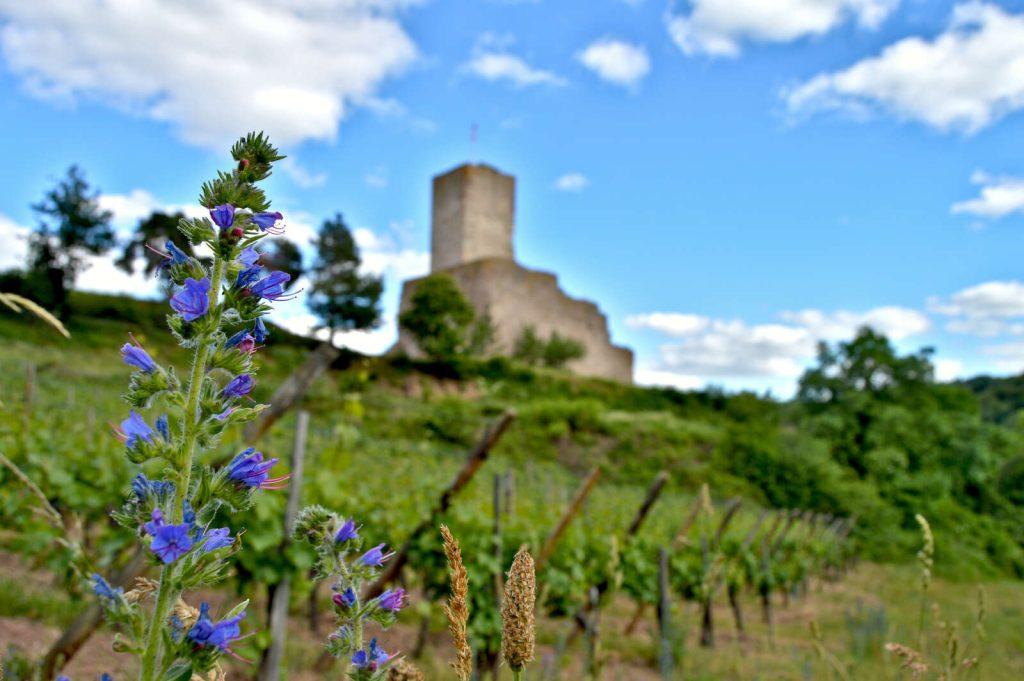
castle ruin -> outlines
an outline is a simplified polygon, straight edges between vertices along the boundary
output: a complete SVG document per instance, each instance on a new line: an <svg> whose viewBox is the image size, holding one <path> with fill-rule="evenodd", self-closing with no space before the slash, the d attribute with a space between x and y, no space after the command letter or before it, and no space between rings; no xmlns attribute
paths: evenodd
<svg viewBox="0 0 1024 681"><path fill-rule="evenodd" d="M541 338L547 338L553 333L579 341L585 346L586 356L570 363L567 368L579 374L606 378L626 383L632 383L633 354L630 349L612 344L605 316L593 302L572 298L562 291L554 274L525 268L514 260L513 237L515 206L515 178L483 164L465 164L433 178L431 246L431 273L446 273L453 278L478 314L489 314L495 327L495 344L498 352L510 352L524 329L531 325ZM407 308L421 277L404 282L399 310ZM413 339L401 329L397 347L415 357L420 354Z"/></svg>

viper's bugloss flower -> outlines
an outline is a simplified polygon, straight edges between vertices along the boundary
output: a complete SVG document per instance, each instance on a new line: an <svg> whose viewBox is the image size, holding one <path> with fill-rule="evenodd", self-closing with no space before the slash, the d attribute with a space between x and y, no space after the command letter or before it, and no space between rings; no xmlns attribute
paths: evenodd
<svg viewBox="0 0 1024 681"><path fill-rule="evenodd" d="M394 554L392 553L385 554L383 550L385 544L381 543L364 553L358 560L360 564L366 567L379 567Z"/></svg>
<svg viewBox="0 0 1024 681"><path fill-rule="evenodd" d="M214 646L223 651L229 651L231 643L240 637L239 623L245 616L245 612L215 623L209 616L209 605L203 601L200 605L200 615L188 632L187 637L192 643L199 647Z"/></svg>
<svg viewBox="0 0 1024 681"><path fill-rule="evenodd" d="M215 419L219 421L224 421L235 411L236 407L229 407L214 416Z"/></svg>
<svg viewBox="0 0 1024 681"><path fill-rule="evenodd" d="M134 446L138 440L142 440L146 442L152 442L153 438L153 431L141 416L134 410L130 410L129 417L122 421L119 428L115 431L120 439L130 448Z"/></svg>
<svg viewBox="0 0 1024 681"><path fill-rule="evenodd" d="M269 333L262 318L257 318L252 332L253 336L257 343L263 344L269 336Z"/></svg>
<svg viewBox="0 0 1024 681"><path fill-rule="evenodd" d="M406 593L402 587L395 589L389 589L383 592L378 598L378 605L383 609L392 612L398 612L404 605Z"/></svg>
<svg viewBox="0 0 1024 681"><path fill-rule="evenodd" d="M210 210L210 214L211 218L216 225L222 229L227 229L233 225L235 214L235 207L230 204L222 204Z"/></svg>
<svg viewBox="0 0 1024 681"><path fill-rule="evenodd" d="M235 284L235 288L242 290L244 290L254 282L257 280L262 271L261 267L257 265L253 265L240 271L236 278Z"/></svg>
<svg viewBox="0 0 1024 681"><path fill-rule="evenodd" d="M171 307L182 316L185 321L190 322L206 314L209 307L209 293L211 285L209 278L205 277L199 280L190 278L185 280L183 289L172 296L170 303Z"/></svg>
<svg viewBox="0 0 1024 681"><path fill-rule="evenodd" d="M152 520L144 525L145 531L153 537L149 549L166 564L173 562L191 550L193 543L190 534L192 527L189 523L175 524L168 524L164 522L163 515L159 508L155 508L152 513Z"/></svg>
<svg viewBox="0 0 1024 681"><path fill-rule="evenodd" d="M202 553L207 553L211 551L229 546L233 543L234 539L231 537L229 528L223 527L210 530L203 534L200 538L202 542L201 549Z"/></svg>
<svg viewBox="0 0 1024 681"><path fill-rule="evenodd" d="M241 374L236 376L225 386L221 392L221 396L225 398L239 397L243 397L249 394L255 386L255 382L252 376L248 374Z"/></svg>
<svg viewBox="0 0 1024 681"><path fill-rule="evenodd" d="M132 342L123 344L120 351L123 361L127 364L138 368L147 373L153 373L158 367L154 361L142 346L132 337Z"/></svg>
<svg viewBox="0 0 1024 681"><path fill-rule="evenodd" d="M238 262L242 264L247 269L257 265L260 258L260 254L254 247L247 247L241 251L237 258Z"/></svg>
<svg viewBox="0 0 1024 681"><path fill-rule="evenodd" d="M112 601L118 600L123 594L123 589L119 587L117 588L112 587L100 574L94 573L90 577L93 583L92 589L95 594L102 599Z"/></svg>
<svg viewBox="0 0 1024 681"><path fill-rule="evenodd" d="M254 224L262 231L280 235L285 230L276 227L276 223L284 218L280 212L260 212L254 214L251 219Z"/></svg>
<svg viewBox="0 0 1024 681"><path fill-rule="evenodd" d="M159 501L163 500L168 496L173 493L175 486L174 482L170 481L149 480L144 474L138 473L131 483L132 489L139 501L144 502L148 500L151 495Z"/></svg>
<svg viewBox="0 0 1024 681"><path fill-rule="evenodd" d="M263 459L263 454L250 447L240 453L229 463L227 475L229 479L246 486L257 489L281 489L280 484L288 479L290 474L270 479L269 470L280 460L276 458Z"/></svg>
<svg viewBox="0 0 1024 681"><path fill-rule="evenodd" d="M177 265L188 262L189 256L185 253L170 240L168 240L165 245L167 250L170 264Z"/></svg>
<svg viewBox="0 0 1024 681"><path fill-rule="evenodd" d="M353 519L347 519L336 532L334 540L337 543L344 543L358 538L358 527Z"/></svg>
<svg viewBox="0 0 1024 681"><path fill-rule="evenodd" d="M256 340L248 330L243 329L228 339L225 343L225 347L230 348L235 347L241 352L251 354L256 351Z"/></svg>
<svg viewBox="0 0 1024 681"><path fill-rule="evenodd" d="M156 429L166 441L170 442L170 433L167 414L163 414L156 419L155 424Z"/></svg>
<svg viewBox="0 0 1024 681"><path fill-rule="evenodd" d="M253 295L271 301L275 301L285 299L289 299L295 296L285 297L285 284L291 279L291 275L285 272L278 271L274 271L258 281L248 284L246 290Z"/></svg>
<svg viewBox="0 0 1024 681"><path fill-rule="evenodd" d="M345 609L351 608L356 603L356 595L353 589L350 587L344 591L333 595L332 600L337 607Z"/></svg>
<svg viewBox="0 0 1024 681"><path fill-rule="evenodd" d="M377 643L376 638L373 638L370 643L369 648L365 650L359 650L354 653L351 659L352 665L359 669L366 669L370 671L377 671L382 666L388 662L391 658Z"/></svg>

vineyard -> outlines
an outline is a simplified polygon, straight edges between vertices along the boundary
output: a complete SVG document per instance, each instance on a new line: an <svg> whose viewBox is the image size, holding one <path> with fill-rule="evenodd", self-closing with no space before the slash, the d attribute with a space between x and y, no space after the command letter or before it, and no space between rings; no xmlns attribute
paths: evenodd
<svg viewBox="0 0 1024 681"><path fill-rule="evenodd" d="M491 363L452 376L451 369L346 356L304 396L302 425L291 412L272 426L257 444L285 462L295 453L298 430L304 453L301 501L362 519L364 534L379 537L398 552L388 573L414 596L395 633L406 656L440 679L449 658L439 604L448 593L448 575L437 526L444 521L461 541L470 579L470 634L479 675L500 674L501 621L497 604L504 572L519 546L528 546L536 557L541 650L533 678L754 678L860 678L886 670L895 679L900 665L881 647L891 640L917 640L919 597L915 568L865 565L863 555L899 555L899 545L920 546L920 534L896 524L887 538L866 538L858 518L801 506L772 507L764 493L722 467L714 455L747 400L632 389ZM119 337L129 330L160 360L172 356L159 331L159 305L80 295L80 308L104 311L106 319L81 314L68 341L28 318L5 315L0 322L5 350L0 361L4 397L2 451L46 497L49 509L8 471L3 472L3 547L15 572L3 580L2 616L34 619L66 630L61 640L27 641L8 633L8 675L17 678L19 666L39 657L58 667L82 644L86 653L70 659L69 669L123 669L124 659L97 645L110 639L90 632L99 623L76 561L128 583L147 568L133 542L110 521L135 471L102 424L119 418L124 372L116 352ZM290 673L330 669L332 659L316 653L315 632L323 633L330 597L309 579L313 553L285 540L285 493L264 494L243 522L245 551L236 554L229 578L209 600L244 594L266 612L276 588L288 581L292 636L283 654ZM1019 586L996 582L987 588L1010 597L989 599L985 664L1006 679L1021 671ZM308 355L309 346L277 329L265 355L257 397L265 398ZM942 584L959 596L943 604L953 615L927 612L928 626L956 617L970 657L980 643L976 596L971 588ZM270 642L269 615L247 622L258 633L238 649L243 657L259 661ZM17 570L44 569L42 588L19 589ZM937 569L948 574L957 561L941 550ZM965 552L961 565L998 574ZM232 675L256 675L258 667L231 663ZM226 440L221 448L226 459L244 443ZM938 535L941 548L959 539Z"/></svg>

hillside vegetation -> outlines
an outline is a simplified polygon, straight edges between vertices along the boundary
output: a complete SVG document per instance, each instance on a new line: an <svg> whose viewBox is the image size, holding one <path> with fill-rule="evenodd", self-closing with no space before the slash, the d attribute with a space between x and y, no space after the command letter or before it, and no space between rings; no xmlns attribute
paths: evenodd
<svg viewBox="0 0 1024 681"><path fill-rule="evenodd" d="M304 404L313 413L314 438L325 437L324 457L356 459L369 470L403 473L380 462L436 460L430 472L439 482L447 478L487 421L510 407L519 417L495 452L500 465L543 480L549 495L561 494L594 465L604 470L603 494L639 493L660 469L670 472L672 492L687 495L706 482L717 499L740 495L752 506L806 509L855 519L853 535L859 555L872 560L907 561L917 548L916 512L929 517L937 537L938 569L951 576L1024 575L1024 438L1017 422L1002 415L985 420L978 398L966 386L934 384L926 353L898 358L886 339L866 330L852 342L822 351L821 366L805 375L797 399L784 404L748 393L692 392L634 387L519 366L504 360L435 364L347 355L313 387ZM104 462L100 480L82 474L92 485L125 480L116 442L84 425L120 420L123 410L118 398L123 377L117 349L131 330L159 355L170 348L161 327L166 309L158 303L75 293L70 341L58 338L35 320L7 314L0 317L0 378L6 403L23 394L27 366L33 366L35 401L58 400L71 433L80 429L90 462ZM264 399L303 358L314 342L274 329L255 398ZM79 494L76 499L94 504L97 519L119 488L100 495ZM272 446L285 451L290 431L287 419L269 433ZM75 471L40 470L55 485ZM9 426L3 438L45 438L46 433L13 433ZM429 497L394 500L426 509Z"/></svg>

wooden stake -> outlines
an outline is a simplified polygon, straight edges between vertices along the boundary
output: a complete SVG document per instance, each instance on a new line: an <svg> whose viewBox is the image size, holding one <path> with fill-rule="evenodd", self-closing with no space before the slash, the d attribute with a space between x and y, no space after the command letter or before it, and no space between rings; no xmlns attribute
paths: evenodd
<svg viewBox="0 0 1024 681"><path fill-rule="evenodd" d="M259 681L278 681L281 677L281 666L287 633L287 624L291 585L291 575L286 573L270 594L269 614L270 646L264 651L257 677ZM307 412L299 411L297 415L295 438L292 456L290 485L284 520L284 537L280 547L280 552L285 554L291 542L291 535L299 509L309 417Z"/></svg>
<svg viewBox="0 0 1024 681"><path fill-rule="evenodd" d="M546 539L536 559L536 570L538 574L553 554L559 541L568 527L579 512L584 502L595 486L601 474L600 469L595 467L583 481L578 488L575 495L563 514L559 522Z"/></svg>
<svg viewBox="0 0 1024 681"><path fill-rule="evenodd" d="M276 390L270 401L270 406L255 420L247 424L243 432L246 443L253 443L305 395L314 381L341 355L341 351L328 343L323 343L310 353L305 362L288 377Z"/></svg>

